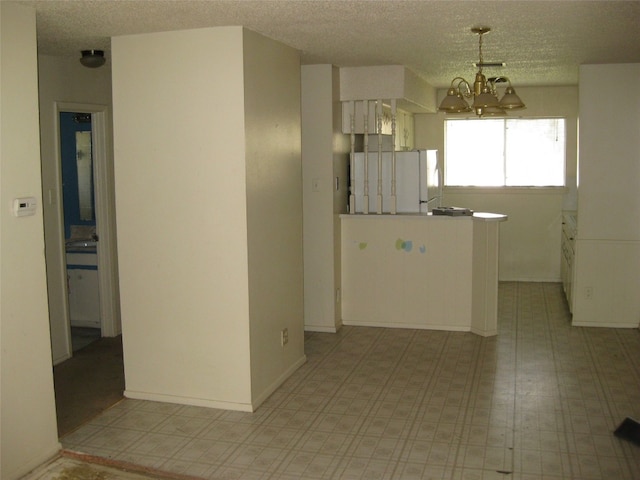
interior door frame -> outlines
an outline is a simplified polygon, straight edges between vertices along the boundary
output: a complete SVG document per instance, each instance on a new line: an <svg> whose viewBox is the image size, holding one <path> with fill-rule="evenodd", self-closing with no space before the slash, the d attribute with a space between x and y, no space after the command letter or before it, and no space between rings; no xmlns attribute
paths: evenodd
<svg viewBox="0 0 640 480"><path fill-rule="evenodd" d="M109 137L109 107L105 105L61 102L55 102L54 138L56 170L60 176L58 186L62 186L61 169L60 128L60 112L91 113L93 169L96 229L99 239L99 245L97 251L99 292L100 298L101 335L109 337L115 336L121 333L121 323L119 307L119 297L115 224L114 180L112 167L109 163ZM68 301L68 290L66 274L66 253L64 247L64 238L59 242L61 246L60 257L64 263L64 268L59 270L63 275L59 280L63 286L66 328L69 336L66 346L68 357L72 357L72 348L70 336L70 324ZM59 233L64 237L63 221L64 217L62 202L58 202Z"/></svg>

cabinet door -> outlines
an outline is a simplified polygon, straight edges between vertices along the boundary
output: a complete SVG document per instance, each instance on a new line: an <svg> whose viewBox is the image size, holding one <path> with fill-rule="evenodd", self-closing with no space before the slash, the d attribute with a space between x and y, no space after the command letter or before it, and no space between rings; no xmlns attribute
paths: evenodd
<svg viewBox="0 0 640 480"><path fill-rule="evenodd" d="M100 308L98 282L98 271L95 269L68 269L69 308L70 312L70 321L72 326L95 327L100 327Z"/></svg>

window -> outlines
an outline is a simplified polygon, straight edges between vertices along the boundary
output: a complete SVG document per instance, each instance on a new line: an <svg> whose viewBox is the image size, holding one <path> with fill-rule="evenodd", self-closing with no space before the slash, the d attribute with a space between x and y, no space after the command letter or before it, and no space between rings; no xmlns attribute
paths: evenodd
<svg viewBox="0 0 640 480"><path fill-rule="evenodd" d="M445 185L452 186L565 186L565 119L456 119L445 121Z"/></svg>

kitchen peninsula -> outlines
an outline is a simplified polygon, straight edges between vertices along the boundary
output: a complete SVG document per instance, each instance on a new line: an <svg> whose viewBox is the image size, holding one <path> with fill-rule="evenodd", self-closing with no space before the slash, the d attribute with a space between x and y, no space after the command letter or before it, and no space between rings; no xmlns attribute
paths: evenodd
<svg viewBox="0 0 640 480"><path fill-rule="evenodd" d="M423 213L398 215L354 214L341 214L342 240L342 321L344 325L350 325L466 331L483 336L497 335L497 308L499 223L508 219L506 215L487 213L475 213L471 216L441 216Z"/></svg>

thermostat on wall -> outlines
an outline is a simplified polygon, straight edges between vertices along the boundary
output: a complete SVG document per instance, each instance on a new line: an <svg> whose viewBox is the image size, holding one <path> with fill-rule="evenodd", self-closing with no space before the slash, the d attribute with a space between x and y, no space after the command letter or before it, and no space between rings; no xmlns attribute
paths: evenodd
<svg viewBox="0 0 640 480"><path fill-rule="evenodd" d="M13 204L13 214L17 217L34 215L36 211L36 205L37 205L35 197L24 197L14 199Z"/></svg>

